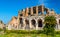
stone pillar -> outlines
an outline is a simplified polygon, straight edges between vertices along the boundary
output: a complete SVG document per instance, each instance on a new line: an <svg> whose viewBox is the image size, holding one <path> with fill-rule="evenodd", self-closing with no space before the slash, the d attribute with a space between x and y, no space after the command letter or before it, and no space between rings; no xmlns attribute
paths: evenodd
<svg viewBox="0 0 60 37"><path fill-rule="evenodd" d="M42 4L42 15L44 15L44 6Z"/></svg>
<svg viewBox="0 0 60 37"><path fill-rule="evenodd" d="M32 28L31 19L29 19L30 30Z"/></svg>
<svg viewBox="0 0 60 37"><path fill-rule="evenodd" d="M38 23L36 19L36 30L38 30Z"/></svg>
<svg viewBox="0 0 60 37"><path fill-rule="evenodd" d="M25 16L25 9L22 10L22 15Z"/></svg>
<svg viewBox="0 0 60 37"><path fill-rule="evenodd" d="M54 29L58 30L59 28L58 27L59 23L58 19L55 20L57 21L56 28Z"/></svg>
<svg viewBox="0 0 60 37"><path fill-rule="evenodd" d="M58 24L58 30L60 30L60 26L59 21L60 20L59 18L57 22Z"/></svg>
<svg viewBox="0 0 60 37"><path fill-rule="evenodd" d="M29 8L26 8L26 18L28 16Z"/></svg>
<svg viewBox="0 0 60 37"><path fill-rule="evenodd" d="M36 6L36 15L38 15L38 6Z"/></svg>
<svg viewBox="0 0 60 37"><path fill-rule="evenodd" d="M20 11L17 18L17 24L20 25ZM19 30L19 25L18 28Z"/></svg>
<svg viewBox="0 0 60 37"><path fill-rule="evenodd" d="M21 11L19 11L17 19L17 24L20 25L20 15ZM18 28L19 30L19 25Z"/></svg>
<svg viewBox="0 0 60 37"><path fill-rule="evenodd" d="M23 20L23 29L24 31L26 26L25 19L23 19Z"/></svg>
<svg viewBox="0 0 60 37"><path fill-rule="evenodd" d="M33 15L33 7L31 7L31 15Z"/></svg>

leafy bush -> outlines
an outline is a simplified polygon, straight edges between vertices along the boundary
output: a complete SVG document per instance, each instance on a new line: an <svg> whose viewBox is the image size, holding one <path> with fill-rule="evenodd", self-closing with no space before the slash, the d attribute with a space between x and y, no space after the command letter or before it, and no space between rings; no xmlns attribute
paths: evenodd
<svg viewBox="0 0 60 37"><path fill-rule="evenodd" d="M48 35L52 35L54 37L55 33L55 29L54 29L56 25L56 18L53 16L46 16L44 20L45 25L43 29L45 32L44 32L47 36L48 37Z"/></svg>

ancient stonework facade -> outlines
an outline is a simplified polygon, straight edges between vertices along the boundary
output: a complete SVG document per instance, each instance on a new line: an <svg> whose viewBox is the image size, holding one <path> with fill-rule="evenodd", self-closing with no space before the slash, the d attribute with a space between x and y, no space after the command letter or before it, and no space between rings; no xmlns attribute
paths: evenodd
<svg viewBox="0 0 60 37"><path fill-rule="evenodd" d="M13 17L12 19L8 24L8 29L11 30L11 29L18 30L18 29L21 30L42 30L44 26L44 18L47 16L52 16L52 15L56 17L57 24L56 25L55 29L59 29L58 30L60 29L60 15L58 15L54 12L53 8L51 11L50 9L45 7L46 6L40 5L42 6L37 6L24 9L23 9L20 11L18 11L18 16L17 17Z"/></svg>

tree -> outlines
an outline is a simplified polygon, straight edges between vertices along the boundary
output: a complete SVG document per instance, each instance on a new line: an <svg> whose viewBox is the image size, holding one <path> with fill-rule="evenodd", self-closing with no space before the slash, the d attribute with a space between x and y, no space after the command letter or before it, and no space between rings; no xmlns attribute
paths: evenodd
<svg viewBox="0 0 60 37"><path fill-rule="evenodd" d="M54 35L55 29L54 29L56 25L56 18L53 16L46 16L44 21L45 25L43 29L44 29L44 33L48 36L49 34Z"/></svg>

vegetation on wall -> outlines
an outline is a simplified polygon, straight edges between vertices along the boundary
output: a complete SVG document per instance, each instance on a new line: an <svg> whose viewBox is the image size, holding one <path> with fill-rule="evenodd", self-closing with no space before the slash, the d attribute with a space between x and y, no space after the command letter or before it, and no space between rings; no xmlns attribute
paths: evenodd
<svg viewBox="0 0 60 37"><path fill-rule="evenodd" d="M55 31L55 29L54 29L56 25L56 18L53 16L46 16L44 21L45 25L43 29L45 34L48 35L54 35Z"/></svg>

